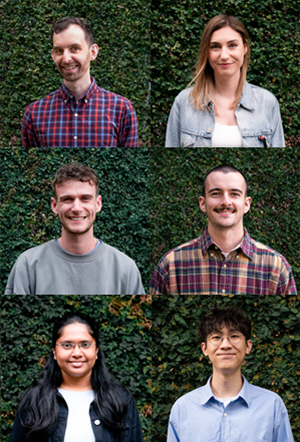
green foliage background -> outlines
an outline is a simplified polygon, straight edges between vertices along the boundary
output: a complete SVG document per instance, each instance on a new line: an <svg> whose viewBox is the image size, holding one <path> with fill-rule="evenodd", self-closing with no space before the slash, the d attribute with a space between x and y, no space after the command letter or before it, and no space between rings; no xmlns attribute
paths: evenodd
<svg viewBox="0 0 300 442"><path fill-rule="evenodd" d="M207 0L198 1L194 0L152 0L151 44L152 86L152 146L163 146L164 142L167 121L170 110L176 95L187 86L194 76L193 68L196 63L201 36L205 25L210 19L219 14L233 15L243 22L248 32L250 39L251 59L247 79L251 83L267 89L273 93L279 101L285 136L286 145L296 147L300 139L300 120L298 111L300 103L299 76L300 66L300 4L298 0L289 0L285 1L277 0L218 0L214 2Z"/></svg>
<svg viewBox="0 0 300 442"><path fill-rule="evenodd" d="M18 148L12 149L0 149L0 160L1 168L0 191L1 198L0 207L1 228L0 237L1 274L0 279L0 293L3 293L9 273L18 256L27 249L46 242L61 235L61 226L59 220L52 212L50 204L50 199L52 195L51 184L56 171L61 165L73 162L82 163L93 168L99 176L99 191L102 196L102 208L94 224L94 235L134 259L141 273L146 290L149 271L149 156L148 148L132 149L124 149L120 148L110 149L66 149L52 148L44 149L34 148L30 149Z"/></svg>
<svg viewBox="0 0 300 442"><path fill-rule="evenodd" d="M150 206L151 219L150 226L151 273L161 257L167 252L177 246L191 239L201 236L207 224L205 216L201 211L198 204L198 199L202 192L202 185L205 175L213 168L225 162L231 164L241 170L247 179L249 187L248 193L252 200L251 210L244 217L244 224L251 237L271 247L283 255L292 267L297 286L300 287L300 241L299 237L300 225L300 155L298 149L212 149L208 148L188 149L165 149L153 148L151 152L150 175L150 187L151 191Z"/></svg>
<svg viewBox="0 0 300 442"><path fill-rule="evenodd" d="M300 373L299 368L300 346L300 296L281 297L277 296L232 296L191 296L155 297L152 301L153 326L152 333L152 395L153 411L152 438L157 442L165 441L167 429L169 412L173 404L180 396L205 384L212 373L212 368L207 357L203 356L196 338L196 328L200 320L201 315L206 313L210 306L228 307L234 304L239 306L245 310L252 323L252 335L253 347L250 354L246 356L246 364L242 368L242 372L250 383L276 392L284 401L288 411L295 441L300 441Z"/></svg>
<svg viewBox="0 0 300 442"><path fill-rule="evenodd" d="M149 296L45 296L2 296L1 319L2 365L2 401L1 405L2 427L2 442L9 441L15 414L21 396L25 391L38 382L42 375L42 366L51 349L52 335L52 330L54 322L68 312L79 312L84 313L97 320L100 326L99 330L100 344L105 356L107 368L114 379L129 389L134 396L141 418L145 441L150 441L149 436L151 421L150 367L151 359L151 337L149 332L151 317L151 301Z"/></svg>
<svg viewBox="0 0 300 442"><path fill-rule="evenodd" d="M99 86L130 99L135 108L139 122L140 145L146 147L149 143L149 130L150 108L149 102L150 14L150 2L146 0L123 0L117 1L79 0L52 1L44 0L2 0L0 4L0 23L1 31L0 56L0 79L1 83L0 104L0 118L2 125L2 146L21 146L21 122L26 105L43 97L60 88L62 80L53 62L50 54L52 43L49 35L51 26L58 19L68 15L80 17L88 21L91 25L100 50L97 58L91 65L91 73Z"/></svg>

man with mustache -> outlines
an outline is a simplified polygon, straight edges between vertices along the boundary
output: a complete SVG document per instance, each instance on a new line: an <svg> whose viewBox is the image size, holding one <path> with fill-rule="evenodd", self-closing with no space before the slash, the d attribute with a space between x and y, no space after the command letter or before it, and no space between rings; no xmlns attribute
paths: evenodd
<svg viewBox="0 0 300 442"><path fill-rule="evenodd" d="M52 58L64 80L60 89L41 99L27 106L23 119L22 136L24 147L138 147L138 125L134 109L129 100L114 93L98 87L94 78L90 76L90 62L96 59L99 48L95 43L92 29L89 24L82 19L74 17L64 17L56 22L52 27L51 34L53 41Z"/></svg>
<svg viewBox="0 0 300 442"><path fill-rule="evenodd" d="M134 261L126 255L115 248L108 245L93 235L93 225L96 219L96 214L101 210L102 200L99 194L99 178L92 168L79 164L68 164L60 167L57 171L52 185L53 195L51 202L52 211L58 216L62 226L62 233L61 237L23 252L16 261L10 274L4 294L31 295L45 295L76 294L80 295L113 294L145 294L139 271Z"/></svg>
<svg viewBox="0 0 300 442"><path fill-rule="evenodd" d="M213 373L205 386L196 389L179 398L172 407L169 421L167 442L216 441L243 442L241 441L294 442L287 410L281 398L274 392L248 383L241 371L245 356L250 353L252 347L251 334L251 323L244 311L237 308L228 308L224 310L214 307L202 319L198 327L198 336L202 351L209 359L212 365Z"/></svg>
<svg viewBox="0 0 300 442"><path fill-rule="evenodd" d="M245 177L234 166L224 165L215 168L207 174L203 184L203 195L199 199L200 209L208 216L208 227L201 236L177 247L166 254L158 263L150 281L150 294L178 294L189 295L194 294L213 295L238 294L261 295L272 295L297 294L296 287L291 268L283 256L269 247L251 238L243 226L243 216L250 210L251 200L247 192L248 187Z"/></svg>

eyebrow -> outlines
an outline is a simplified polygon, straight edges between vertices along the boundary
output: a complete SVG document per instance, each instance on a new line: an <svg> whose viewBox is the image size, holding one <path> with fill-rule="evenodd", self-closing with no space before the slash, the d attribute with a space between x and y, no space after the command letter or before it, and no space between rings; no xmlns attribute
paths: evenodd
<svg viewBox="0 0 300 442"><path fill-rule="evenodd" d="M67 195L63 195L59 197L59 201L66 198L74 198L74 196L72 195L65 194ZM83 194L78 197L82 198L86 197L93 198L93 195L91 194Z"/></svg>
<svg viewBox="0 0 300 442"><path fill-rule="evenodd" d="M67 48L69 48L75 46L80 46L81 48L81 44L79 43L73 43L67 46ZM65 48L62 46L53 46L53 50L58 49Z"/></svg>
<svg viewBox="0 0 300 442"><path fill-rule="evenodd" d="M214 188L212 189L211 189L207 192L210 193L211 193L215 191L222 191L225 189L218 188ZM238 192L242 194L244 192L240 189L235 189L233 188L228 190L231 191Z"/></svg>
<svg viewBox="0 0 300 442"><path fill-rule="evenodd" d="M227 44L230 43L237 41L240 41L238 39L234 39L229 41L228 40ZM215 41L209 43L212 44L217 44L215 43L220 44L219 42Z"/></svg>

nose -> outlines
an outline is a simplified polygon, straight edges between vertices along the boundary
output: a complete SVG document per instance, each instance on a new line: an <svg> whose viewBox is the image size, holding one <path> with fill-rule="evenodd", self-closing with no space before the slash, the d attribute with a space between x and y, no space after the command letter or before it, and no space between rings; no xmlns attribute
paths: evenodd
<svg viewBox="0 0 300 442"><path fill-rule="evenodd" d="M81 356L82 354L82 353L81 349L80 349L78 344L76 344L74 349L73 350L73 355L77 356Z"/></svg>
<svg viewBox="0 0 300 442"><path fill-rule="evenodd" d="M74 199L73 204L72 210L77 213L81 211L81 204L80 199L76 199L78 198Z"/></svg>
<svg viewBox="0 0 300 442"><path fill-rule="evenodd" d="M221 349L222 347L226 348L231 347L231 344L227 336L225 337L224 335L223 340L220 345Z"/></svg>
<svg viewBox="0 0 300 442"><path fill-rule="evenodd" d="M222 203L226 206L229 206L231 203L230 197L228 193L226 192L224 192L223 195L222 199Z"/></svg>
<svg viewBox="0 0 300 442"><path fill-rule="evenodd" d="M221 59L223 60L227 60L229 55L228 54L228 50L226 46L223 46L221 52Z"/></svg>
<svg viewBox="0 0 300 442"><path fill-rule="evenodd" d="M67 63L66 64L70 62L72 60L71 56L71 52L70 54L69 50L64 50L62 59L63 63Z"/></svg>

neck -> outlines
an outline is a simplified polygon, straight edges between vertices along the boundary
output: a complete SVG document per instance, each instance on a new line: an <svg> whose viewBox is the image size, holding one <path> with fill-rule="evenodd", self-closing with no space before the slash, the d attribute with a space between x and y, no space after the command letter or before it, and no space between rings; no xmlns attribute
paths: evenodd
<svg viewBox="0 0 300 442"><path fill-rule="evenodd" d="M68 376L67 374L63 373L62 372L63 381L59 388L61 388L65 390L74 391L87 391L92 390L91 379L91 373L89 373L83 377L79 377L77 378Z"/></svg>
<svg viewBox="0 0 300 442"><path fill-rule="evenodd" d="M91 84L90 74L88 70L84 75L84 76L79 79L75 81L68 81L64 78L64 83L67 88L72 94L75 98L77 100L85 96Z"/></svg>
<svg viewBox="0 0 300 442"><path fill-rule="evenodd" d="M232 101L235 99L239 81L240 77L240 72L237 72L235 76L228 77L220 76L215 75L214 94L214 98L216 98L220 97L224 99L225 98Z"/></svg>
<svg viewBox="0 0 300 442"><path fill-rule="evenodd" d="M240 368L238 370L232 373L228 374L221 373L214 370L213 375L211 382L211 387L214 395L218 398L229 398L237 396L242 388L243 384L243 377L242 379Z"/></svg>
<svg viewBox="0 0 300 442"><path fill-rule="evenodd" d="M243 225L239 226L235 226L227 229L221 229L216 226L209 224L208 227L208 232L210 236L213 240L221 249L223 253L228 253L236 247L241 243L244 237L244 230Z"/></svg>
<svg viewBox="0 0 300 442"><path fill-rule="evenodd" d="M90 252L95 248L97 243L97 239L93 235L93 231L92 227L88 232L81 234L70 233L63 228L62 231L62 235L59 239L59 243L63 249L70 253L81 255L86 254Z"/></svg>

